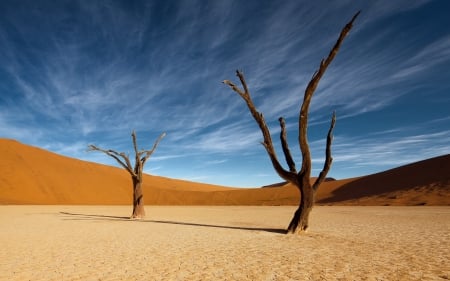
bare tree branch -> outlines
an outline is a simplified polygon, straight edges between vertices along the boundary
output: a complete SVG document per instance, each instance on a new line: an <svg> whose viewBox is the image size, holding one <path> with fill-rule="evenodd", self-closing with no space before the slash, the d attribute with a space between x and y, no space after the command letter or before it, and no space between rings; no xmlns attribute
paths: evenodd
<svg viewBox="0 0 450 281"><path fill-rule="evenodd" d="M129 156L127 155L123 152L119 154L121 155L120 156L124 159L126 163L129 168L128 170L130 171L134 169L133 168L130 159L129 161ZM136 173L133 173L130 175L135 176L136 176Z"/></svg>
<svg viewBox="0 0 450 281"><path fill-rule="evenodd" d="M360 13L359 10L353 17L345 26L341 31L340 35L335 44L328 55L326 59L322 59L318 70L317 70L308 84L304 94L304 97L299 116L299 136L298 138L300 149L302 153L302 167L299 173L304 175L310 177L311 171L311 165L308 164L311 160L310 152L308 144L307 135L308 113L311 100L314 93L318 85L320 80L328 67L336 55L343 41L351 29L354 22Z"/></svg>
<svg viewBox="0 0 450 281"><path fill-rule="evenodd" d="M147 150L141 151L146 154L145 155L141 160L142 164L144 165L144 164L149 157L151 156L161 140L166 136L166 134L165 132L161 134L155 142L151 150Z"/></svg>
<svg viewBox="0 0 450 281"><path fill-rule="evenodd" d="M135 157L135 173L138 173L139 168L136 167L139 167L140 163L138 163L140 157L139 156L137 142L136 132L133 129L131 136L132 134L133 149L134 147Z"/></svg>
<svg viewBox="0 0 450 281"><path fill-rule="evenodd" d="M315 181L313 185L313 190L317 190L320 185L325 179L331 166L333 159L331 155L331 145L333 138L333 130L335 125L336 119L336 114L334 111L333 113L329 130L327 135L326 150L326 158L324 164L324 166L318 177Z"/></svg>
<svg viewBox="0 0 450 281"><path fill-rule="evenodd" d="M281 126L280 138L284 155L288 166L289 166L290 172L297 173L294 160L293 159L288 145L286 128L285 127L285 121L283 117L279 117L280 128Z"/></svg>
<svg viewBox="0 0 450 281"><path fill-rule="evenodd" d="M241 90L234 84L228 80L224 80L223 83L227 85L234 91L240 95L245 101L250 112L255 120L259 126L263 136L264 141L262 143L266 150L269 156L273 166L276 171L280 177L287 181L292 182L296 182L296 175L284 169L278 160L273 144L271 137L270 132L267 126L262 113L258 112L251 98L243 73L238 70L237 69L236 74L240 80L242 85L244 89L244 92Z"/></svg>
<svg viewBox="0 0 450 281"><path fill-rule="evenodd" d="M127 156L123 153L119 153L113 150L106 150L98 147L94 145L89 145L88 148L91 151L99 151L104 153L113 158L125 169L129 172L132 176L135 175L130 162ZM119 157L119 156L123 158L126 163L126 165Z"/></svg>
<svg viewBox="0 0 450 281"><path fill-rule="evenodd" d="M235 85L235 84L228 80L224 80L223 83L227 85L234 91L240 95L241 97L245 99L245 93Z"/></svg>
<svg viewBox="0 0 450 281"><path fill-rule="evenodd" d="M138 149L137 142L136 133L133 129L131 136L132 134L132 139L134 151L135 151L135 155L138 155Z"/></svg>

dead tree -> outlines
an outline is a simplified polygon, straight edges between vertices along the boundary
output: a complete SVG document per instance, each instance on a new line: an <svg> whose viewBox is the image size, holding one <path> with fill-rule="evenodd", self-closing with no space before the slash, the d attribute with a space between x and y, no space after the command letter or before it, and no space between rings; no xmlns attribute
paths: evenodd
<svg viewBox="0 0 450 281"><path fill-rule="evenodd" d="M244 99L250 112L257 123L262 133L264 141L262 143L270 159L275 170L280 177L296 186L300 192L300 203L287 229L287 233L300 233L306 230L309 224L309 214L313 207L317 190L326 177L332 163L331 151L332 135L336 118L334 112L332 116L330 127L327 134L326 151L326 157L323 169L312 185L310 181L311 171L311 156L307 136L308 115L310 103L313 95L320 81L326 70L336 55L344 39L351 29L355 20L360 12L357 12L341 31L340 35L327 57L328 58L322 60L318 69L312 77L306 88L298 119L299 125L298 129L299 133L298 140L300 149L302 156L302 165L300 171L297 170L288 145L286 128L284 118L280 116L279 121L281 129L280 137L282 148L289 170L284 169L278 160L272 141L270 132L266 124L262 113L258 112L253 102L243 74L240 70L235 72L242 85L243 89L241 89L228 80L222 82L227 85Z"/></svg>
<svg viewBox="0 0 450 281"><path fill-rule="evenodd" d="M145 218L145 213L144 206L142 185L143 179L143 169L145 164L148 159L152 154L161 140L165 135L165 133L161 134L154 144L152 150L138 150L135 130L132 133L132 139L134 148L135 156L135 161L134 168L132 165L128 155L122 152L120 153L113 150L106 150L98 147L94 145L89 145L88 147L90 151L100 151L115 159L131 176L132 180L133 188L133 212L130 218Z"/></svg>

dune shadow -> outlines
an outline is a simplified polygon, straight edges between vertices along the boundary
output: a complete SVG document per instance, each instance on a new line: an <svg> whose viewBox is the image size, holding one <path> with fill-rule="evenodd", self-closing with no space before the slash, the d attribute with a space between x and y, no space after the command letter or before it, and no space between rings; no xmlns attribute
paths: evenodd
<svg viewBox="0 0 450 281"><path fill-rule="evenodd" d="M232 226L221 225L207 224L186 222L172 221L157 220L135 219L131 219L130 217L116 216L103 215L89 214L73 213L65 212L60 212L61 215L70 216L69 218L66 218L66 220L99 220L118 221L141 222L165 224L182 225L189 226L208 227L212 228L233 229L237 230L258 231L273 233L282 234L286 234L286 230L277 228L262 228L254 227Z"/></svg>

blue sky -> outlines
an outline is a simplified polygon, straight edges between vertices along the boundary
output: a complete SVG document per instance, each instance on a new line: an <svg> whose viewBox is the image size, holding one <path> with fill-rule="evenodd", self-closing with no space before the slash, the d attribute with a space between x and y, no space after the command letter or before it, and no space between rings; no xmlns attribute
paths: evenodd
<svg viewBox="0 0 450 281"><path fill-rule="evenodd" d="M304 90L321 59L327 55L341 29L357 10L363 10L347 39L319 85L311 105L309 131L309 139L313 160L313 174L317 176L323 164L325 139L332 111L336 110L337 120L332 148L334 160L329 177L344 178L369 174L450 152L450 34L449 1L408 0L356 1L255 1L193 1L0 1L0 138L10 138L68 156L115 166L114 160L99 152L87 152L87 144L132 153L130 131L136 130L140 148L150 148L160 133L168 133L147 163L145 171L155 175L230 186L255 187L281 181L272 168L261 142L262 136L241 98L220 82L227 79L237 82L236 68L244 72L256 106L265 116L279 150L277 117L286 117L291 149L299 165L301 160L297 142L297 117ZM284 159L279 149L280 162Z"/></svg>

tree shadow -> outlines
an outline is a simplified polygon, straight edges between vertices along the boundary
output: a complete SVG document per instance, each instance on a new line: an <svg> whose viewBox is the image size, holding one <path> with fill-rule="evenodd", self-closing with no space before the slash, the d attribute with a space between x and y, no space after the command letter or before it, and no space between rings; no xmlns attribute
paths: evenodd
<svg viewBox="0 0 450 281"><path fill-rule="evenodd" d="M183 222L167 221L153 220L148 221L150 222L157 223L172 224L181 225L194 226L209 227L213 228L234 229L240 230L257 231L269 232L272 233L285 234L287 233L285 229L270 228L246 227L231 226L217 225L205 224L195 223Z"/></svg>
<svg viewBox="0 0 450 281"><path fill-rule="evenodd" d="M59 212L59 214L64 215L78 217L79 220L95 220L95 219L99 220L103 219L104 220L119 220L131 221L135 220L130 218L130 217L119 216L99 215L87 214L77 213L63 212Z"/></svg>
<svg viewBox="0 0 450 281"><path fill-rule="evenodd" d="M130 217L116 216L102 215L88 214L74 213L64 212L60 212L61 215L70 216L70 218L66 218L66 220L101 220L118 221L143 222L165 224L182 225L189 226L208 227L212 228L233 229L237 230L258 231L273 233L281 234L285 234L287 233L285 229L273 228L243 227L239 226L230 226L220 225L206 224L186 222L171 221L157 220L135 219L131 219Z"/></svg>

